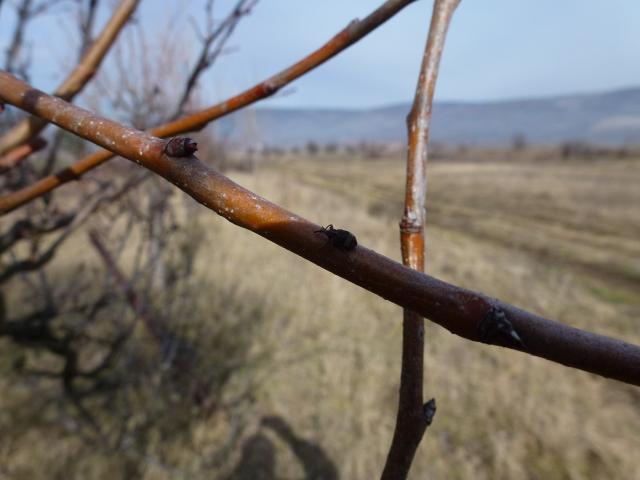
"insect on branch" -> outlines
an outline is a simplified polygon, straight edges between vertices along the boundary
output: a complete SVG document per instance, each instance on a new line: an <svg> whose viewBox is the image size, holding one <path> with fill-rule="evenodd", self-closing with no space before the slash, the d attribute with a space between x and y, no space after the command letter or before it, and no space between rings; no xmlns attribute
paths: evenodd
<svg viewBox="0 0 640 480"><path fill-rule="evenodd" d="M563 364L640 386L640 347L623 341L577 329L536 315L495 299L442 281L402 265L361 245L350 253L350 262L344 262L344 252L331 250L321 252L316 249L319 226L247 190L193 156L177 162L163 152L165 142L161 139L98 116L38 90L5 72L0 71L0 100L27 111L135 162L165 178L205 206L237 225L250 230L294 253L402 307L413 311L443 326L451 332L473 341L481 341L478 325L491 308L500 308L524 342L527 348L514 345L502 345Z"/></svg>
<svg viewBox="0 0 640 480"><path fill-rule="evenodd" d="M357 239L351 232L341 229L335 229L333 225L331 224L319 230L315 230L314 233L324 234L327 238L327 243L340 250L346 251L346 252L354 250L357 246Z"/></svg>

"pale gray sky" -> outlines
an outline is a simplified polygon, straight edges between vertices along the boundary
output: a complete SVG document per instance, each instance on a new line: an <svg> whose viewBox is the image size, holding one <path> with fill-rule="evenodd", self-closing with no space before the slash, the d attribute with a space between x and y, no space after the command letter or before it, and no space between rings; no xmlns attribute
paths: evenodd
<svg viewBox="0 0 640 480"><path fill-rule="evenodd" d="M441 100L487 100L597 91L640 85L640 1L636 0L462 0L453 20L444 54L436 95ZM412 97L431 12L432 1L420 0L402 11L388 23L336 58L293 84L293 93L266 101L262 105L300 107L367 107L409 101ZM204 79L202 94L209 101L219 100L237 92L276 72L319 46L354 18L365 16L383 0L260 0L252 15L239 26L232 42L238 51L223 58ZM51 34L61 23L41 20L29 31L34 53L39 65L33 80L40 88L50 88L60 72L52 62L51 48L60 57L71 37L66 34ZM203 0L179 1L143 0L139 17L142 22L163 28L166 15L179 16L187 2L195 9ZM0 46L3 56L11 21L8 5L3 5L0 15ZM232 0L217 0L220 7L232 5Z"/></svg>

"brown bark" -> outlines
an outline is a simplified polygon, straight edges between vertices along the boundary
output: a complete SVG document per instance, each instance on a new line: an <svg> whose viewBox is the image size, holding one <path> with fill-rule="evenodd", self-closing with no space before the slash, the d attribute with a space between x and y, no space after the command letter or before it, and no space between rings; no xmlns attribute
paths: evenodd
<svg viewBox="0 0 640 480"><path fill-rule="evenodd" d="M425 223L426 173L429 133L434 93L441 56L449 24L459 0L435 0L432 18L413 105L407 121L408 133L408 148L404 214L400 223L401 246L403 264L410 268L423 272L425 268L425 246L424 229ZM385 480L402 479L407 477L416 451L435 413L435 400L424 403L423 391L424 337L424 320L418 313L404 308L403 319L402 357L398 407L395 429L390 449L381 478Z"/></svg>
<svg viewBox="0 0 640 480"><path fill-rule="evenodd" d="M284 70L235 96L208 108L152 129L149 133L162 138L202 129L211 121L234 112L251 104L275 94L279 89L319 66L358 41L415 0L389 0L362 20L354 20L344 29L333 37L320 48ZM0 198L0 214L6 213L70 181L78 179L85 173L95 168L113 157L113 152L102 150L82 159L73 165L53 175L48 176L29 186Z"/></svg>
<svg viewBox="0 0 640 480"><path fill-rule="evenodd" d="M0 100L18 107L148 168L180 188L200 203L237 225L250 230L333 273L378 295L437 323L454 333L470 340L493 344L518 350L569 366L632 384L640 385L640 347L623 341L584 331L541 317L487 296L452 285L404 266L361 245L348 252L333 247L327 248L325 236L316 232L322 228L272 203L245 189L203 163L195 157L169 157L163 152L166 141L103 118L37 90L7 73L0 70ZM522 341L515 341L505 325L510 325Z"/></svg>

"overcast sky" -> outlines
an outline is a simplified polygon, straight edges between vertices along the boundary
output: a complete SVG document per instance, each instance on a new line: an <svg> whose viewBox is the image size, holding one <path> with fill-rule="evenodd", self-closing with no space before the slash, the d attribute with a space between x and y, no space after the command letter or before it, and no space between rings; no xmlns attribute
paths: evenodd
<svg viewBox="0 0 640 480"><path fill-rule="evenodd" d="M448 36L436 92L437 99L477 101L599 91L640 85L640 0L462 0L456 13ZM267 101L262 105L297 107L368 107L408 101L412 98L432 7L432 1L420 0L402 11L386 24L333 60L294 83L289 93ZM212 101L234 94L283 68L319 46L354 18L365 16L380 4L380 0L261 0L254 11L238 28L232 42L237 49L222 59L203 80L203 97ZM69 40L69 35L52 36L53 26L59 29L60 23L39 21L30 32L39 65L32 81L42 88L52 88L58 74L50 63L49 48L60 54ZM146 24L164 25L158 18L184 10L178 1L143 0L139 17ZM0 46L4 56L11 19L6 1L0 12ZM232 0L217 0L219 7L232 5ZM191 0L194 8L204 0Z"/></svg>

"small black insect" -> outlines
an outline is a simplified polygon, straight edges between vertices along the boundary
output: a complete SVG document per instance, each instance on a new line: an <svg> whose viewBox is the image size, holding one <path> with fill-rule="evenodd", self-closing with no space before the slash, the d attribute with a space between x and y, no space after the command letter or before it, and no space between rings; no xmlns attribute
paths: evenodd
<svg viewBox="0 0 640 480"><path fill-rule="evenodd" d="M314 231L314 233L321 233L327 236L327 241L336 248L345 251L351 251L355 249L357 245L357 239L351 232L341 229L335 229L331 224L319 230Z"/></svg>

